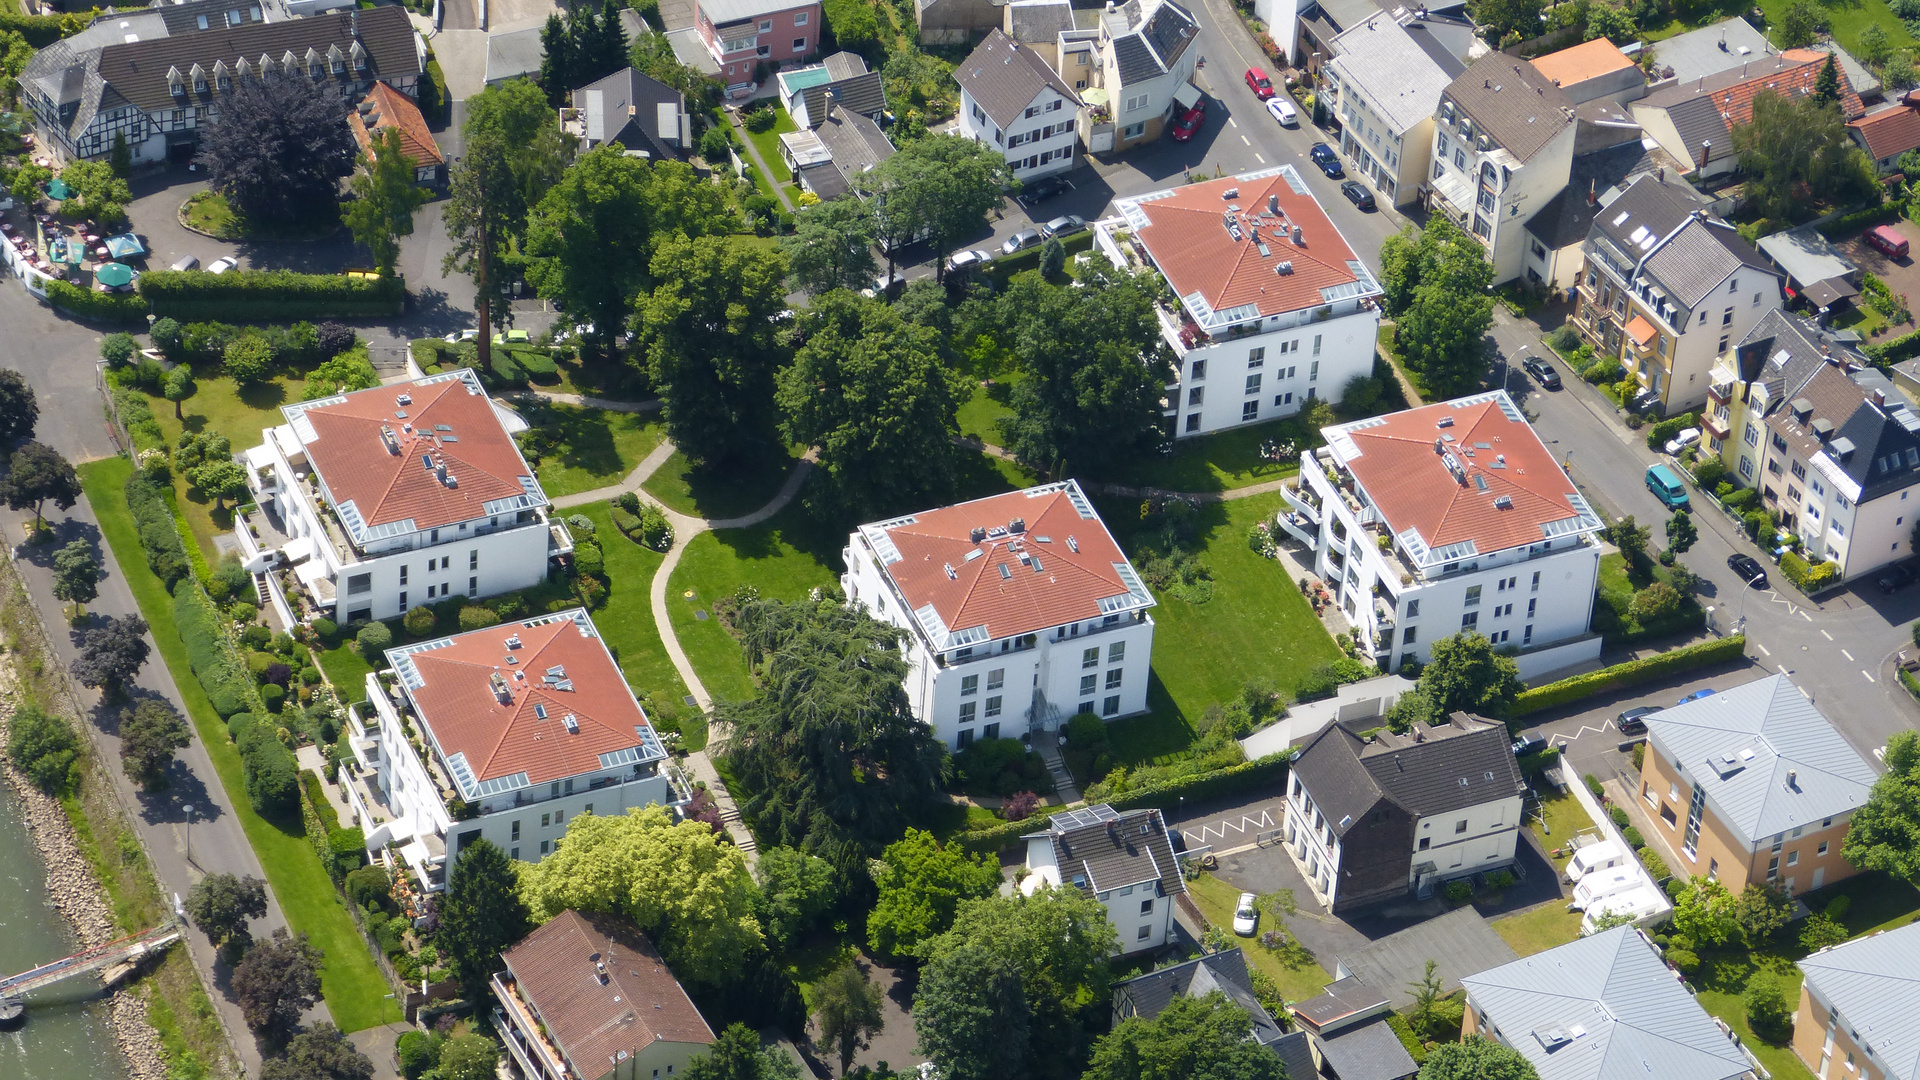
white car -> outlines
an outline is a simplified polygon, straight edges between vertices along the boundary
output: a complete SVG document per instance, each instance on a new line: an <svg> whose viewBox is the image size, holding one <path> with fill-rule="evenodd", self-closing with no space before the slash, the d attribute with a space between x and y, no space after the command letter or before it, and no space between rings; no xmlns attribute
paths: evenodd
<svg viewBox="0 0 1920 1080"><path fill-rule="evenodd" d="M957 272L975 268L985 264L991 257L983 251L974 249L960 251L953 254L948 261L947 268L949 272Z"/></svg>
<svg viewBox="0 0 1920 1080"><path fill-rule="evenodd" d="M1255 932L1258 920L1258 911L1256 906L1257 896L1250 892L1243 892L1239 897L1233 917L1233 932L1240 936L1252 936Z"/></svg>
<svg viewBox="0 0 1920 1080"><path fill-rule="evenodd" d="M230 257L223 257L216 260L207 267L207 272L216 275L225 273L238 267L237 259Z"/></svg>
<svg viewBox="0 0 1920 1080"><path fill-rule="evenodd" d="M1283 95L1278 95L1267 100L1266 105L1267 111L1283 126L1295 128L1298 124L1298 113L1292 102Z"/></svg>
<svg viewBox="0 0 1920 1080"><path fill-rule="evenodd" d="M480 332L476 329L470 328L445 335L444 339L447 343L456 344L477 339Z"/></svg>
<svg viewBox="0 0 1920 1080"><path fill-rule="evenodd" d="M1676 456L1699 443L1703 432L1698 428L1686 428L1681 431L1671 440L1666 443L1665 450L1670 456Z"/></svg>

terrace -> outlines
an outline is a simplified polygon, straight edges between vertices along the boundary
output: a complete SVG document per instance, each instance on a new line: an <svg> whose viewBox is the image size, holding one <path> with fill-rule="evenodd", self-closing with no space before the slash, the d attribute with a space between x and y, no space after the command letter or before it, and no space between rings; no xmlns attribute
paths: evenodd
<svg viewBox="0 0 1920 1080"><path fill-rule="evenodd" d="M535 1016L530 1005L521 997L516 982L508 975L501 973L493 976L491 983L499 1005L495 1010L496 1022L495 1027L504 1037L510 1052L526 1077L547 1080L568 1080L571 1072L563 1056L546 1035L544 1026Z"/></svg>

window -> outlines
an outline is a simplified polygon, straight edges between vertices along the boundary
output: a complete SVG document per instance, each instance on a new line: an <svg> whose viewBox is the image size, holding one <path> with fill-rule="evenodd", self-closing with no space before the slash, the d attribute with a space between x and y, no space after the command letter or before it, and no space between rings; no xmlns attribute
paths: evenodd
<svg viewBox="0 0 1920 1080"><path fill-rule="evenodd" d="M1250 395L1256 395L1261 391L1262 375L1257 371L1246 376L1245 383L1245 394Z"/></svg>
<svg viewBox="0 0 1920 1080"><path fill-rule="evenodd" d="M1109 663L1118 663L1124 660L1126 643L1124 642L1115 642L1109 646L1107 659Z"/></svg>
<svg viewBox="0 0 1920 1080"><path fill-rule="evenodd" d="M1258 347L1250 350L1248 360L1248 365L1249 369L1253 369L1261 367L1264 363L1265 347Z"/></svg>
<svg viewBox="0 0 1920 1080"><path fill-rule="evenodd" d="M1144 925L1139 928L1136 939L1144 941L1150 938L1152 929L1150 925Z"/></svg>
<svg viewBox="0 0 1920 1080"><path fill-rule="evenodd" d="M1321 351L1323 335L1315 334L1313 341L1312 355L1319 356Z"/></svg>
<svg viewBox="0 0 1920 1080"><path fill-rule="evenodd" d="M515 819L510 826L510 839L516 841L520 839L521 829L521 822Z"/></svg>
<svg viewBox="0 0 1920 1080"><path fill-rule="evenodd" d="M1125 111L1129 112L1136 111L1147 106L1149 99L1147 93L1128 97L1126 101Z"/></svg>
<svg viewBox="0 0 1920 1080"><path fill-rule="evenodd" d="M769 58L771 55L771 45L761 45L756 47L756 56L760 58Z"/></svg>
<svg viewBox="0 0 1920 1080"><path fill-rule="evenodd" d="M1063 100L1056 98L1047 103L1044 109L1047 112L1059 111L1063 105ZM1061 130L1066 129L1063 125ZM1081 62L1084 63L1084 57Z"/></svg>
<svg viewBox="0 0 1920 1080"><path fill-rule="evenodd" d="M1204 396L1204 387L1194 387L1189 390L1187 403L1189 407L1197 407L1203 404Z"/></svg>
<svg viewBox="0 0 1920 1080"><path fill-rule="evenodd" d="M1109 670L1105 673L1105 688L1109 690L1119 688L1122 684L1124 669L1117 668Z"/></svg>
<svg viewBox="0 0 1920 1080"><path fill-rule="evenodd" d="M1100 650L1098 646L1084 649L1082 660L1082 669L1097 667L1100 661Z"/></svg>
<svg viewBox="0 0 1920 1080"><path fill-rule="evenodd" d="M1463 834L1467 831L1468 823L1467 819L1462 819L1457 822L1454 830L1455 834Z"/></svg>
<svg viewBox="0 0 1920 1080"><path fill-rule="evenodd" d="M349 595L367 594L371 592L371 573L349 575L347 591Z"/></svg>
<svg viewBox="0 0 1920 1080"><path fill-rule="evenodd" d="M1532 618L1536 615L1537 605L1537 599L1529 599L1528 618Z"/></svg>
<svg viewBox="0 0 1920 1080"><path fill-rule="evenodd" d="M986 706L984 712L985 717L990 718L1001 715L1003 698L1000 696L994 696L986 699Z"/></svg>
<svg viewBox="0 0 1920 1080"><path fill-rule="evenodd" d="M1310 366L1309 381L1317 380L1318 371L1320 366L1318 361L1313 361Z"/></svg>
<svg viewBox="0 0 1920 1080"><path fill-rule="evenodd" d="M1080 685L1080 694L1090 694L1096 692L1098 685L1098 675L1086 675L1081 678Z"/></svg>
<svg viewBox="0 0 1920 1080"><path fill-rule="evenodd" d="M551 813L547 814L543 814L541 818L541 825L542 829L551 827Z"/></svg>
<svg viewBox="0 0 1920 1080"><path fill-rule="evenodd" d="M467 591L468 597L477 597L478 589L478 581L477 576L471 576L469 580Z"/></svg>
<svg viewBox="0 0 1920 1080"><path fill-rule="evenodd" d="M770 32L772 29L772 22L769 18L768 20L761 20L758 25L759 32Z"/></svg>
<svg viewBox="0 0 1920 1080"><path fill-rule="evenodd" d="M1466 630L1476 628L1479 612L1471 612L1462 617L1461 629Z"/></svg>
<svg viewBox="0 0 1920 1080"><path fill-rule="evenodd" d="M1274 406L1279 407L1291 404L1293 396L1291 392L1276 395L1273 402Z"/></svg>
<svg viewBox="0 0 1920 1080"><path fill-rule="evenodd" d="M1761 305L1762 299L1762 295L1759 291L1753 294L1752 302L1752 306L1757 307Z"/></svg>
<svg viewBox="0 0 1920 1080"><path fill-rule="evenodd" d="M795 26L803 26L808 24L809 14L808 12L803 11L796 14L793 21Z"/></svg>
<svg viewBox="0 0 1920 1080"><path fill-rule="evenodd" d="M1730 339L1729 335L1723 334L1719 339L1717 347L1717 352L1724 353L1728 347Z"/></svg>
<svg viewBox="0 0 1920 1080"><path fill-rule="evenodd" d="M1004 683L1005 668L990 671L988 677L987 689L990 691L1000 689Z"/></svg>
<svg viewBox="0 0 1920 1080"><path fill-rule="evenodd" d="M1788 852L1787 863L1787 867L1792 867L1797 866L1799 852Z"/></svg>
<svg viewBox="0 0 1920 1080"><path fill-rule="evenodd" d="M1118 715L1120 708L1121 695L1111 695L1104 698L1102 705L1102 715L1109 717Z"/></svg>
<svg viewBox="0 0 1920 1080"><path fill-rule="evenodd" d="M1417 638L1417 627L1410 626L1403 629L1403 645L1410 645L1414 644Z"/></svg>
<svg viewBox="0 0 1920 1080"><path fill-rule="evenodd" d="M409 580L409 566L403 564L399 568L399 584L404 586L408 584Z"/></svg>
<svg viewBox="0 0 1920 1080"><path fill-rule="evenodd" d="M977 713L977 702L961 702L959 713L959 721L964 724L970 724L975 720Z"/></svg>
<svg viewBox="0 0 1920 1080"><path fill-rule="evenodd" d="M979 684L979 674L970 674L963 677L961 693L962 696L971 696L978 692Z"/></svg>
<svg viewBox="0 0 1920 1080"><path fill-rule="evenodd" d="M540 841L540 853L543 855L550 853L552 848L552 842L547 840Z"/></svg>
<svg viewBox="0 0 1920 1080"><path fill-rule="evenodd" d="M1032 118L1038 116L1041 110L1039 106L1029 106L1022 115L1026 118Z"/></svg>
<svg viewBox="0 0 1920 1080"><path fill-rule="evenodd" d="M1481 599L1482 585L1474 585L1467 588L1465 594L1464 606L1469 607L1473 607L1479 604Z"/></svg>
<svg viewBox="0 0 1920 1080"><path fill-rule="evenodd" d="M1257 399L1251 399L1243 402L1241 421L1246 422L1254 420L1258 418L1258 403Z"/></svg>
<svg viewBox="0 0 1920 1080"><path fill-rule="evenodd" d="M1418 617L1420 608L1420 600L1416 598L1408 600L1406 607L1406 612L1405 617L1409 619Z"/></svg>
<svg viewBox="0 0 1920 1080"><path fill-rule="evenodd" d="M1206 359L1202 358L1193 361L1190 367L1189 379L1196 382L1205 380L1207 363Z"/></svg>
<svg viewBox="0 0 1920 1080"><path fill-rule="evenodd" d="M1800 462L1795 460L1790 462L1790 473L1797 479L1805 479L1807 472L1806 466Z"/></svg>
<svg viewBox="0 0 1920 1080"><path fill-rule="evenodd" d="M957 744L960 749L964 749L972 745L976 734L972 728L966 728L959 731L957 737Z"/></svg>
<svg viewBox="0 0 1920 1080"><path fill-rule="evenodd" d="M1135 139L1144 134L1145 122L1139 122L1129 125L1123 129L1123 138L1128 139Z"/></svg>
<svg viewBox="0 0 1920 1080"><path fill-rule="evenodd" d="M1187 415L1185 423L1185 432L1192 433L1199 431L1200 425L1201 414L1196 413Z"/></svg>
<svg viewBox="0 0 1920 1080"><path fill-rule="evenodd" d="M1821 841L1817 848L1816 855L1823 857L1828 853L1829 841Z"/></svg>

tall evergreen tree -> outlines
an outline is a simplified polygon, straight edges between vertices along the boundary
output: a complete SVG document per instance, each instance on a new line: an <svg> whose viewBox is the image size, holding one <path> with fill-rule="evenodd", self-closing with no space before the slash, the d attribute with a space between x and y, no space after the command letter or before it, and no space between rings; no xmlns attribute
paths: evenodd
<svg viewBox="0 0 1920 1080"><path fill-rule="evenodd" d="M470 1001L486 1000L488 980L501 966L500 952L532 931L531 917L517 890L517 882L506 854L484 838L461 849L455 863L441 910L441 928L436 940Z"/></svg>
<svg viewBox="0 0 1920 1080"><path fill-rule="evenodd" d="M1835 55L1829 52L1816 78L1813 99L1816 103L1824 105L1837 103L1841 96L1841 85Z"/></svg>
<svg viewBox="0 0 1920 1080"><path fill-rule="evenodd" d="M570 82L574 56L574 44L572 31L560 14L556 12L550 14L541 32L543 54L538 77L538 82L550 105L556 108L564 106L569 92L573 87Z"/></svg>

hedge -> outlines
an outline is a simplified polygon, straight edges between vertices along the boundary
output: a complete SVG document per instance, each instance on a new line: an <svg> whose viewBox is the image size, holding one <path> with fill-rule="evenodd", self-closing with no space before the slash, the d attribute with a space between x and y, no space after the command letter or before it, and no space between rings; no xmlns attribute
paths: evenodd
<svg viewBox="0 0 1920 1080"><path fill-rule="evenodd" d="M149 309L148 303L137 295L100 293L56 279L47 281L46 293L49 304L83 318L114 324L136 325L144 322Z"/></svg>
<svg viewBox="0 0 1920 1080"><path fill-rule="evenodd" d="M43 49L62 38L76 33L85 28L94 12L90 10L62 15L23 15L10 12L0 12L0 32L19 32L34 49Z"/></svg>
<svg viewBox="0 0 1920 1080"><path fill-rule="evenodd" d="M1647 440L1648 448L1657 452L1662 451L1666 443L1675 437L1679 432L1696 424L1697 416L1690 411L1671 418L1660 421L1648 429Z"/></svg>
<svg viewBox="0 0 1920 1080"><path fill-rule="evenodd" d="M1043 806L1036 809L1035 813L1022 820L1004 823L988 828L968 831L957 834L949 841L949 846L957 845L967 852L996 852L1028 833L1045 830L1048 817L1066 808Z"/></svg>
<svg viewBox="0 0 1920 1080"><path fill-rule="evenodd" d="M1692 645L1526 690L1517 696L1508 713L1509 717L1521 716L1541 709L1574 701L1596 694L1623 688L1663 676L1688 671L1744 656L1744 635L1733 636Z"/></svg>
<svg viewBox="0 0 1920 1080"><path fill-rule="evenodd" d="M218 319L249 321L351 317L390 316L400 314L404 301L404 282L398 278L350 278L343 275L302 274L290 271L233 271L218 275L205 271L167 271L148 271L139 281L140 294L156 314L182 319Z"/></svg>
<svg viewBox="0 0 1920 1080"><path fill-rule="evenodd" d="M363 830L358 827L342 829L335 809L324 793L320 777L309 769L299 771L302 816L308 840L338 888L346 875L365 863L365 843Z"/></svg>
<svg viewBox="0 0 1920 1080"><path fill-rule="evenodd" d="M1800 591L1811 594L1836 583L1839 577L1839 566L1828 559L1816 564L1811 564L1793 551L1782 552L1779 564L1784 576Z"/></svg>
<svg viewBox="0 0 1920 1080"><path fill-rule="evenodd" d="M1820 226L1819 231L1828 239L1837 239L1848 234L1863 230L1871 226L1897 220L1904 210L1904 203L1890 201L1880 205L1841 215Z"/></svg>
<svg viewBox="0 0 1920 1080"><path fill-rule="evenodd" d="M261 816L273 820L286 820L299 812L298 767L293 753L275 737L255 738L253 748L243 756L246 788L250 804Z"/></svg>
<svg viewBox="0 0 1920 1080"><path fill-rule="evenodd" d="M257 717L266 716L266 711L253 691L253 684L245 665L224 633L220 616L203 589L189 578L176 592L174 603L175 629L186 646L191 667L220 716L229 717L244 710ZM269 719L258 722L263 726L273 722Z"/></svg>
<svg viewBox="0 0 1920 1080"><path fill-rule="evenodd" d="M996 285L1002 287L1011 276L1020 272L1038 269L1045 244L1043 243L1009 255L998 255L986 264L986 272L996 280ZM1079 252L1089 250L1093 244L1093 234L1091 228L1064 238L1061 242L1071 268L1072 257Z"/></svg>
<svg viewBox="0 0 1920 1080"><path fill-rule="evenodd" d="M1171 809L1179 806L1182 797L1196 801L1239 793L1269 784L1277 791L1283 784L1291 758L1289 753L1282 752L1219 770L1180 778L1127 791L1107 800L1108 805L1121 811L1144 808ZM1047 817L1061 808L1044 808L1024 820L958 834L950 841L968 851L996 851L1027 833L1043 829Z"/></svg>
<svg viewBox="0 0 1920 1080"><path fill-rule="evenodd" d="M125 485L124 492L138 531L139 540L150 569L170 591L189 571L190 563L176 527L172 509L167 502L172 490L161 488L136 471Z"/></svg>
<svg viewBox="0 0 1920 1080"><path fill-rule="evenodd" d="M117 388L112 391L113 399L120 417L136 450L164 449L166 444L165 434L152 410L149 398L144 394L134 391Z"/></svg>

